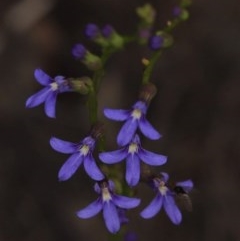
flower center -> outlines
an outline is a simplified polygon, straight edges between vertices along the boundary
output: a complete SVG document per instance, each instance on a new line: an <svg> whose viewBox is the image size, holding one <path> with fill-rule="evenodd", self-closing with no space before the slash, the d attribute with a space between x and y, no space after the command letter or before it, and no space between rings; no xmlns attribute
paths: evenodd
<svg viewBox="0 0 240 241"><path fill-rule="evenodd" d="M84 145L79 149L81 150L79 150L82 155L86 156L88 154L89 150L90 149L88 145Z"/></svg>
<svg viewBox="0 0 240 241"><path fill-rule="evenodd" d="M133 154L138 151L138 145L135 143L131 143L129 146L129 150L127 151L132 154Z"/></svg>
<svg viewBox="0 0 240 241"><path fill-rule="evenodd" d="M105 188L102 188L102 197L103 201L108 201L112 199L111 195L108 188L107 187L103 187Z"/></svg>
<svg viewBox="0 0 240 241"><path fill-rule="evenodd" d="M140 119L140 118L142 114L141 110L139 109L134 109L132 113L132 117L135 119Z"/></svg>
<svg viewBox="0 0 240 241"><path fill-rule="evenodd" d="M166 187L164 182L162 180L159 184L158 191L159 189L159 191L162 195L166 195L166 194L168 190L168 188Z"/></svg>
<svg viewBox="0 0 240 241"><path fill-rule="evenodd" d="M50 84L52 91L56 91L58 88L58 84L55 82L54 82Z"/></svg>

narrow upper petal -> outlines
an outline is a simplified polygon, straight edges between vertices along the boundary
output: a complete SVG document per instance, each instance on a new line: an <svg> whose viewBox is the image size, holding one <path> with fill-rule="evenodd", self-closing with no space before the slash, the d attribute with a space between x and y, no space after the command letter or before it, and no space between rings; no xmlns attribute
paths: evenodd
<svg viewBox="0 0 240 241"><path fill-rule="evenodd" d="M114 204L110 201L108 202L104 202L103 207L103 215L107 228L111 233L115 233L119 231L120 227L120 220L118 214L117 209Z"/></svg>
<svg viewBox="0 0 240 241"><path fill-rule="evenodd" d="M179 209L176 205L174 199L171 195L166 195L162 198L164 198L163 205L166 212L171 221L175 224L180 224L180 223L182 219L182 215Z"/></svg>
<svg viewBox="0 0 240 241"><path fill-rule="evenodd" d="M161 195L157 195L151 202L140 214L142 217L146 219L151 218L157 214L160 210L162 206L163 202L163 197Z"/></svg>
<svg viewBox="0 0 240 241"><path fill-rule="evenodd" d="M140 161L138 156L136 155L130 155L127 157L126 166L126 179L127 183L131 186L134 186L138 184L140 177Z"/></svg>
<svg viewBox="0 0 240 241"><path fill-rule="evenodd" d="M167 156L162 155L151 152L141 148L138 153L139 156L142 161L149 165L156 166L165 164L167 160Z"/></svg>
<svg viewBox="0 0 240 241"><path fill-rule="evenodd" d="M105 110L104 108L104 114L107 118L118 121L122 121L126 120L129 116L130 112L129 110L115 109L110 109L106 108Z"/></svg>
<svg viewBox="0 0 240 241"><path fill-rule="evenodd" d="M27 108L31 108L39 105L45 101L47 97L51 92L51 89L48 87L46 87L42 89L33 95L28 98L26 102L26 106Z"/></svg>
<svg viewBox="0 0 240 241"><path fill-rule="evenodd" d="M63 165L60 170L58 174L58 177L60 181L64 181L70 178L76 171L81 164L83 160L83 156L78 153L73 153L75 154L71 155Z"/></svg>
<svg viewBox="0 0 240 241"><path fill-rule="evenodd" d="M177 181L176 186L180 186L185 190L183 191L190 192L191 191L194 185L192 181L193 180L187 180L179 182L178 183Z"/></svg>
<svg viewBox="0 0 240 241"><path fill-rule="evenodd" d="M84 166L85 170L89 176L93 179L98 181L104 179L104 175L103 174L100 170L91 154L87 155L84 159Z"/></svg>
<svg viewBox="0 0 240 241"><path fill-rule="evenodd" d="M101 200L99 197L98 199L90 204L86 207L82 209L77 212L77 216L84 219L92 217L99 213L102 209L103 205Z"/></svg>
<svg viewBox="0 0 240 241"><path fill-rule="evenodd" d="M52 78L48 75L42 70L38 68L38 69L35 70L34 75L36 79L40 84L45 86L49 85L52 81Z"/></svg>
<svg viewBox="0 0 240 241"><path fill-rule="evenodd" d="M122 149L114 151L107 152L103 152L99 154L99 157L101 161L108 164L112 164L117 163L121 161L126 158L126 157L128 153L125 148L122 148Z"/></svg>
<svg viewBox="0 0 240 241"><path fill-rule="evenodd" d="M75 152L76 150L76 144L53 137L50 140L50 144L53 149L59 152L66 154L70 154Z"/></svg>
<svg viewBox="0 0 240 241"><path fill-rule="evenodd" d="M55 118L55 108L56 104L57 92L55 91L53 92L47 96L45 103L45 112L47 116L51 118Z"/></svg>
<svg viewBox="0 0 240 241"><path fill-rule="evenodd" d="M139 120L139 127L142 133L148 138L152 140L156 140L160 138L161 136L161 134L146 120L145 116L141 116L143 117Z"/></svg>
<svg viewBox="0 0 240 241"><path fill-rule="evenodd" d="M120 146L124 146L128 144L129 144L133 137L137 128L137 121L132 118L129 118L124 124L118 134L117 138L117 142Z"/></svg>
<svg viewBox="0 0 240 241"><path fill-rule="evenodd" d="M140 199L136 198L132 198L119 195L114 195L113 197L113 201L115 205L121 208L128 209L134 208L138 206L140 203Z"/></svg>
<svg viewBox="0 0 240 241"><path fill-rule="evenodd" d="M162 177L161 179L166 183L167 183L169 179L169 175L165 172L162 172L160 173Z"/></svg>

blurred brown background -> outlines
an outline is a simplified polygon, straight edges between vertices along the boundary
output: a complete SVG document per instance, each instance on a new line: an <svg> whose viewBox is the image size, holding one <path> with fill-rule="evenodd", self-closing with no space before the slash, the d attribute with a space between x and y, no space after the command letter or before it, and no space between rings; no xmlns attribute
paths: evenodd
<svg viewBox="0 0 240 241"><path fill-rule="evenodd" d="M121 33L130 33L135 29L137 22L134 8L146 2L141 0L67 0L27 0L19 1L1 0L0 5L0 185L0 241L48 241L107 240L107 232L100 215L88 220L80 220L74 214L97 197L92 189L93 182L86 176L81 168L69 181L58 183L57 172L68 156L53 151L49 145L50 136L54 136L77 143L87 132L89 127L86 109L84 105L85 99L75 94L63 94L57 100L57 120L46 118L42 106L32 109L25 109L25 100L40 88L33 76L34 69L40 67L52 76L61 75L75 77L90 73L71 57L71 47L77 42L82 42L99 54L99 49L83 37L83 30L86 23L93 22L102 26L109 22ZM149 110L148 117L156 128L163 134L163 138L155 142L144 139L143 146L147 149L168 155L170 160L160 170L169 172L176 180L193 179L196 188L192 195L194 207L193 213L183 212L183 223L179 226L174 226L163 212L151 220L143 220L137 215L152 198L153 194L142 185L138 186L138 196L143 198L141 206L130 213L130 229L137 233L140 241L150 240L209 241L240 241L239 216L240 194L239 190L240 122L240 2L236 0L196 0L190 9L191 18L174 30L175 45L165 52L155 68L153 79L158 88L158 93ZM112 150L116 148L115 137L121 124L104 119L101 113L103 106L115 108L127 108L135 102L142 72L141 58L149 54L148 50L130 44L125 50L113 56L107 66L107 72L99 95L101 119L107 123L107 146ZM167 20L176 1L152 1L158 12L156 29L161 28Z"/></svg>

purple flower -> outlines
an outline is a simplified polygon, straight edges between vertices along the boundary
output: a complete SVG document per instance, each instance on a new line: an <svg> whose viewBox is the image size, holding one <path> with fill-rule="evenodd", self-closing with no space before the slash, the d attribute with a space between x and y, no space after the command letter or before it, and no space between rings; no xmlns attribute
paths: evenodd
<svg viewBox="0 0 240 241"><path fill-rule="evenodd" d="M102 29L102 35L107 38L109 38L114 32L114 28L110 25L109 24L105 25Z"/></svg>
<svg viewBox="0 0 240 241"><path fill-rule="evenodd" d="M142 133L147 137L152 140L155 140L160 138L161 136L146 119L146 115L147 109L148 107L146 103L142 101L137 101L133 106L131 110L115 109L107 109L109 108L104 109L104 113L107 118L117 121L126 121L122 127L117 137L117 141L120 146L124 146L130 142L134 135L138 127Z"/></svg>
<svg viewBox="0 0 240 241"><path fill-rule="evenodd" d="M59 152L66 154L72 154L63 165L60 170L58 174L58 177L60 181L64 181L70 178L76 171L82 163L83 163L85 170L90 177L95 180L102 180L104 177L103 173L101 172L96 163L94 159L92 154L95 147L95 144L96 140L90 136L86 136L80 143L73 143L61 140L57 138L53 137L50 140L50 144L53 149Z"/></svg>
<svg viewBox="0 0 240 241"><path fill-rule="evenodd" d="M155 166L162 165L167 161L167 157L163 155L153 153L142 148L141 145L140 140L138 135L136 134L130 143L126 146L118 150L109 152L103 152L99 154L99 158L105 163L110 164L117 163L125 159L126 159L126 173L125 177L127 182L130 186L134 186L138 184L140 177L140 160L149 165Z"/></svg>
<svg viewBox="0 0 240 241"><path fill-rule="evenodd" d="M180 211L175 202L175 199L176 193L170 190L166 185L167 181L168 181L169 177L167 173L161 173L163 177L162 178L158 178L158 177L153 178L153 185L156 191L157 191L157 195L156 196L152 201L140 214L142 217L146 219L151 218L154 216L161 210L162 206L164 207L166 213L172 222L177 225L180 224L180 223L182 219L182 215ZM193 188L193 184L191 180L187 180L182 182L178 182L177 185L182 187L185 192L189 192Z"/></svg>
<svg viewBox="0 0 240 241"><path fill-rule="evenodd" d="M95 39L100 33L100 31L97 25L95 24L90 23L86 25L85 31L85 35L90 39Z"/></svg>
<svg viewBox="0 0 240 241"><path fill-rule="evenodd" d="M163 46L164 42L164 38L163 37L158 35L156 35L152 36L149 40L149 45L150 49L154 50L158 50L159 49Z"/></svg>
<svg viewBox="0 0 240 241"><path fill-rule="evenodd" d="M174 17L179 17L180 16L182 12L182 8L178 6L176 6L174 7L172 12Z"/></svg>
<svg viewBox="0 0 240 241"><path fill-rule="evenodd" d="M53 79L40 69L36 69L34 73L34 75L36 79L40 84L44 86L44 88L35 94L29 97L26 102L26 106L27 108L31 108L39 105L45 102L45 112L48 117L55 118L55 109L57 94L65 92L72 91L72 90L69 85L67 80L62 76L57 76Z"/></svg>
<svg viewBox="0 0 240 241"><path fill-rule="evenodd" d="M101 210L103 213L103 217L107 228L111 233L115 233L119 231L121 223L120 216L118 210L119 208L128 209L134 208L139 205L141 199L127 197L125 196L118 195L114 193L114 184L113 182L109 180L110 181L103 181L99 183L96 183L94 187L95 191L100 195L97 200L93 202L83 209L77 212L77 216L80 218L85 219L92 217L99 213Z"/></svg>
<svg viewBox="0 0 240 241"><path fill-rule="evenodd" d="M136 233L132 231L128 231L124 236L124 241L137 241L138 239L138 237Z"/></svg>
<svg viewBox="0 0 240 241"><path fill-rule="evenodd" d="M85 47L83 46L85 45L80 44L76 44L72 49L72 55L77 59L83 60L85 58L87 51Z"/></svg>

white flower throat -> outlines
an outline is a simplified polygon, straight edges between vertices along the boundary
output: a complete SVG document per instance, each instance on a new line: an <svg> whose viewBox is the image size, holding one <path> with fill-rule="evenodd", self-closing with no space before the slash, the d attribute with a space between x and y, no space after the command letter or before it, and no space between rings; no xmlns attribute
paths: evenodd
<svg viewBox="0 0 240 241"><path fill-rule="evenodd" d="M52 91L56 91L58 88L58 84L55 82L54 82L50 84Z"/></svg>
<svg viewBox="0 0 240 241"><path fill-rule="evenodd" d="M139 109L134 109L132 113L132 117L135 119L140 119L142 114L141 110Z"/></svg>
<svg viewBox="0 0 240 241"><path fill-rule="evenodd" d="M162 195L166 195L166 194L168 190L167 186L166 188L165 182L161 181L159 184L158 191L159 189L159 191Z"/></svg>
<svg viewBox="0 0 240 241"><path fill-rule="evenodd" d="M103 187L105 188L102 188L102 197L103 201L108 201L112 199L111 196L111 195L108 188L107 187Z"/></svg>
<svg viewBox="0 0 240 241"><path fill-rule="evenodd" d="M131 143L129 146L128 152L132 154L136 153L138 150L138 145L135 143Z"/></svg>
<svg viewBox="0 0 240 241"><path fill-rule="evenodd" d="M79 152L80 151L82 155L86 156L88 154L89 150L90 149L88 145L84 145L80 148Z"/></svg>

